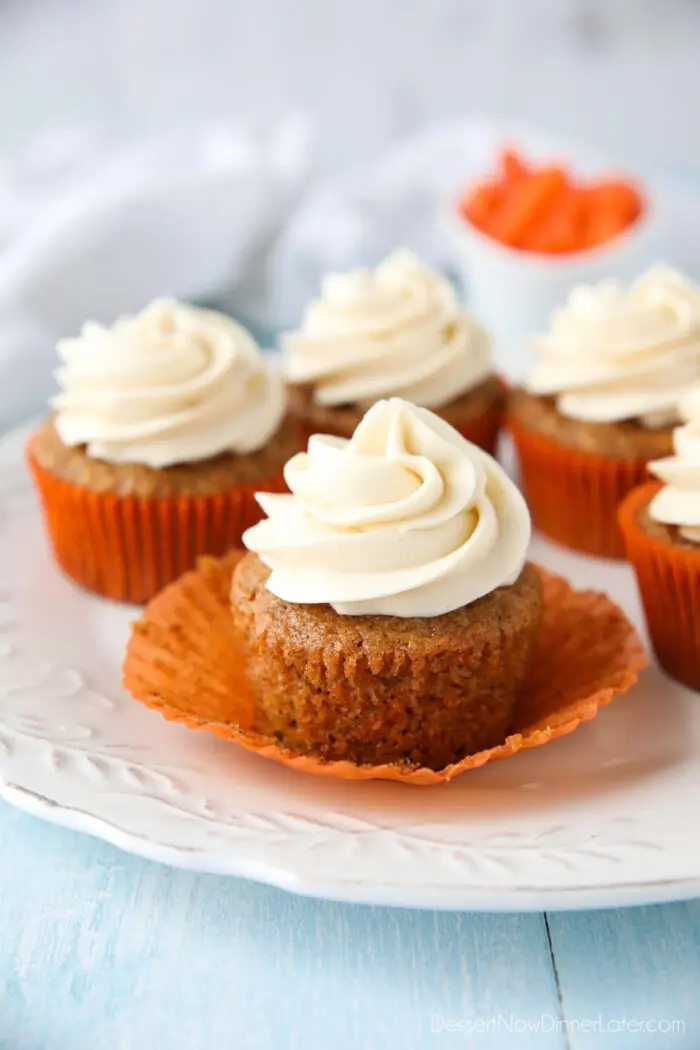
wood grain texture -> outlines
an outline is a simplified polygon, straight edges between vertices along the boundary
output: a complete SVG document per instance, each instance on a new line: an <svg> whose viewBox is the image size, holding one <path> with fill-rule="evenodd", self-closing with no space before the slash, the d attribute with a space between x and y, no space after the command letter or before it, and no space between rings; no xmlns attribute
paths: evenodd
<svg viewBox="0 0 700 1050"><path fill-rule="evenodd" d="M127 856L99 841L46 825L0 803L0 1050L123 1050L240 1048L244 1050L388 1050L473 1045L491 1050L697 1050L700 1040L700 901L660 907L589 913L497 916L418 912L352 906L302 899L253 883L176 871ZM659 1023L678 1021L673 1031Z"/></svg>
<svg viewBox="0 0 700 1050"><path fill-rule="evenodd" d="M550 915L548 921L562 996L563 1012L569 1023L569 1050L696 1050L700 1045L700 900L670 905L599 912ZM590 1023L598 1023L595 1031Z"/></svg>
<svg viewBox="0 0 700 1050"><path fill-rule="evenodd" d="M415 1050L469 1044L464 1029L478 1020L485 1028L476 1042L479 1047L560 1050L566 1045L558 1033L504 1035L503 1026L512 1016L520 1026L532 1025L542 1013L557 1015L557 994L542 916L475 916L347 906L302 899L247 882L176 871L124 855L103 843L43 824L0 803L0 1047L4 1050L179 1050L288 1050L393 1050L394 1046ZM434 1031L437 1016L462 1025L462 1031Z"/></svg>

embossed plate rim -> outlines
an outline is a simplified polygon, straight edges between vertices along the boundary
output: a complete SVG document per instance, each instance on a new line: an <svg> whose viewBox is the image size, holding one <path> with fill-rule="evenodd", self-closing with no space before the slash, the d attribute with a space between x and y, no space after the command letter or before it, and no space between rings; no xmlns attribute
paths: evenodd
<svg viewBox="0 0 700 1050"><path fill-rule="evenodd" d="M691 899L700 896L700 877L622 883L616 882L592 888L584 884L567 887L540 887L517 884L507 891L500 890L495 900L493 887L470 884L467 891L433 886L429 883L412 883L409 894L404 884L337 877L329 881L300 878L290 871L239 861L233 871L230 864L216 864L212 858L165 846L111 825L88 813L59 806L48 799L0 779L0 797L13 806L50 824L90 835L110 844L122 851L165 866L207 874L245 878L302 896L339 902L418 909L485 912L574 911L650 905Z"/></svg>

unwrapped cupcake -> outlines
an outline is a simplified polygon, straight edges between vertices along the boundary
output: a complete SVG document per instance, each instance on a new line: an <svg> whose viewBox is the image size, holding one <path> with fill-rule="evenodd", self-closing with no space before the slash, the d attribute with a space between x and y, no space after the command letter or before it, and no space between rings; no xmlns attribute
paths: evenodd
<svg viewBox="0 0 700 1050"><path fill-rule="evenodd" d="M78 337L59 342L58 353L62 363L56 374L62 391L52 400L53 413L28 440L28 459L41 499L56 560L66 574L88 589L119 600L141 603L193 565L198 554L223 554L260 515L253 493L261 489L284 490L282 466L299 446L296 429L286 418L283 378L270 369L249 333L224 315L159 299L138 315L121 318L111 328L88 322Z"/></svg>
<svg viewBox="0 0 700 1050"><path fill-rule="evenodd" d="M350 437L367 409L378 400L395 396L433 410L470 440L492 453L497 439L504 399L504 384L494 375L490 339L482 324L461 306L450 283L406 250L397 250L376 268L331 275L323 281L320 298L308 305L300 330L284 336L293 411L302 423L306 437L318 432Z"/></svg>
<svg viewBox="0 0 700 1050"><path fill-rule="evenodd" d="M535 526L554 540L582 552L605 557L624 557L624 549L616 518L617 507L627 493L647 479L647 463L671 452L673 427L678 423L678 402L690 385L700 380L700 288L677 271L657 265L628 289L613 282L575 288L565 306L554 313L549 332L535 341L539 359L522 389L513 392L509 407L509 423L519 455L524 487Z"/></svg>
<svg viewBox="0 0 700 1050"><path fill-rule="evenodd" d="M695 689L700 689L700 386L689 392L681 401L680 412L684 425L674 431L674 455L649 463L649 470L664 484L652 483L642 486L629 495L620 508L619 517L628 555L636 573L652 642L660 663L673 677Z"/></svg>
<svg viewBox="0 0 700 1050"><path fill-rule="evenodd" d="M249 551L234 576L232 595L234 622L241 632L260 730L298 752L363 764L406 761L437 769L502 741L509 730L518 691L524 679L540 622L542 586L538 571L526 561L530 530L529 515L521 494L495 461L434 414L399 399L378 402L366 415L350 440L320 435L311 438L307 452L292 458L284 473L292 495L259 494L267 518L243 535Z"/></svg>

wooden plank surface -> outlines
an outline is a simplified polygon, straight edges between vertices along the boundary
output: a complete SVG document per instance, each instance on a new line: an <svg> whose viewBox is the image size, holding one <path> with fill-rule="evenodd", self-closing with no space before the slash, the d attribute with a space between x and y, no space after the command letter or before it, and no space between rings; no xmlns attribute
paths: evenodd
<svg viewBox="0 0 700 1050"><path fill-rule="evenodd" d="M43 824L0 803L0 1049L9 1050L217 1050L234 1046L243 1050L393 1050L472 1045L493 1050L696 1050L700 1045L700 902L607 912L498 916L419 912L349 906L303 899L248 882L176 871L127 856L98 841Z"/></svg>
<svg viewBox="0 0 700 1050"><path fill-rule="evenodd" d="M129 857L100 842L44 824L0 803L0 1047L5 1050L235 1050L424 1050L455 1045L524 1050L563 1050L566 1044L559 1031L538 1031L541 1015L558 1018L558 1001L544 918L538 915L477 916L349 906L303 899L248 882L177 871Z"/></svg>
<svg viewBox="0 0 700 1050"><path fill-rule="evenodd" d="M700 1046L700 900L663 906L547 916L560 988L570 1050L698 1050Z"/></svg>

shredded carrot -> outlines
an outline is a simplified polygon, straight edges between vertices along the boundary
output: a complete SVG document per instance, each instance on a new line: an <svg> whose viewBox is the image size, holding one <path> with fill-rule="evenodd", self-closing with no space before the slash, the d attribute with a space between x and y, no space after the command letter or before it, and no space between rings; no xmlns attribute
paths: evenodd
<svg viewBox="0 0 700 1050"><path fill-rule="evenodd" d="M542 220L538 227L534 230L528 244L529 250L537 252L561 254L576 251L582 243L583 215L581 196L575 187L569 184L565 188L555 205Z"/></svg>
<svg viewBox="0 0 700 1050"><path fill-rule="evenodd" d="M503 187L495 182L484 182L478 184L473 191L466 196L461 203L461 210L465 217L481 230L487 231L492 216L503 194Z"/></svg>
<svg viewBox="0 0 700 1050"><path fill-rule="evenodd" d="M507 184L513 184L517 182L522 178L527 177L528 171L527 165L516 149L511 148L506 148L501 152L500 159L500 166L502 174L502 180Z"/></svg>
<svg viewBox="0 0 700 1050"><path fill-rule="evenodd" d="M501 151L495 176L476 183L460 202L460 210L466 220L483 232L504 244L523 250L544 253L572 253L596 246L618 235L635 222L644 211L644 200L639 190L632 181L616 176L583 183L575 181L570 171L562 165L535 165L528 163L516 149L509 147Z"/></svg>
<svg viewBox="0 0 700 1050"><path fill-rule="evenodd" d="M502 202L495 214L490 228L487 232L504 243L519 247L526 247L534 229L553 206L566 185L564 170L553 167L531 173L527 178L522 179L506 193Z"/></svg>

